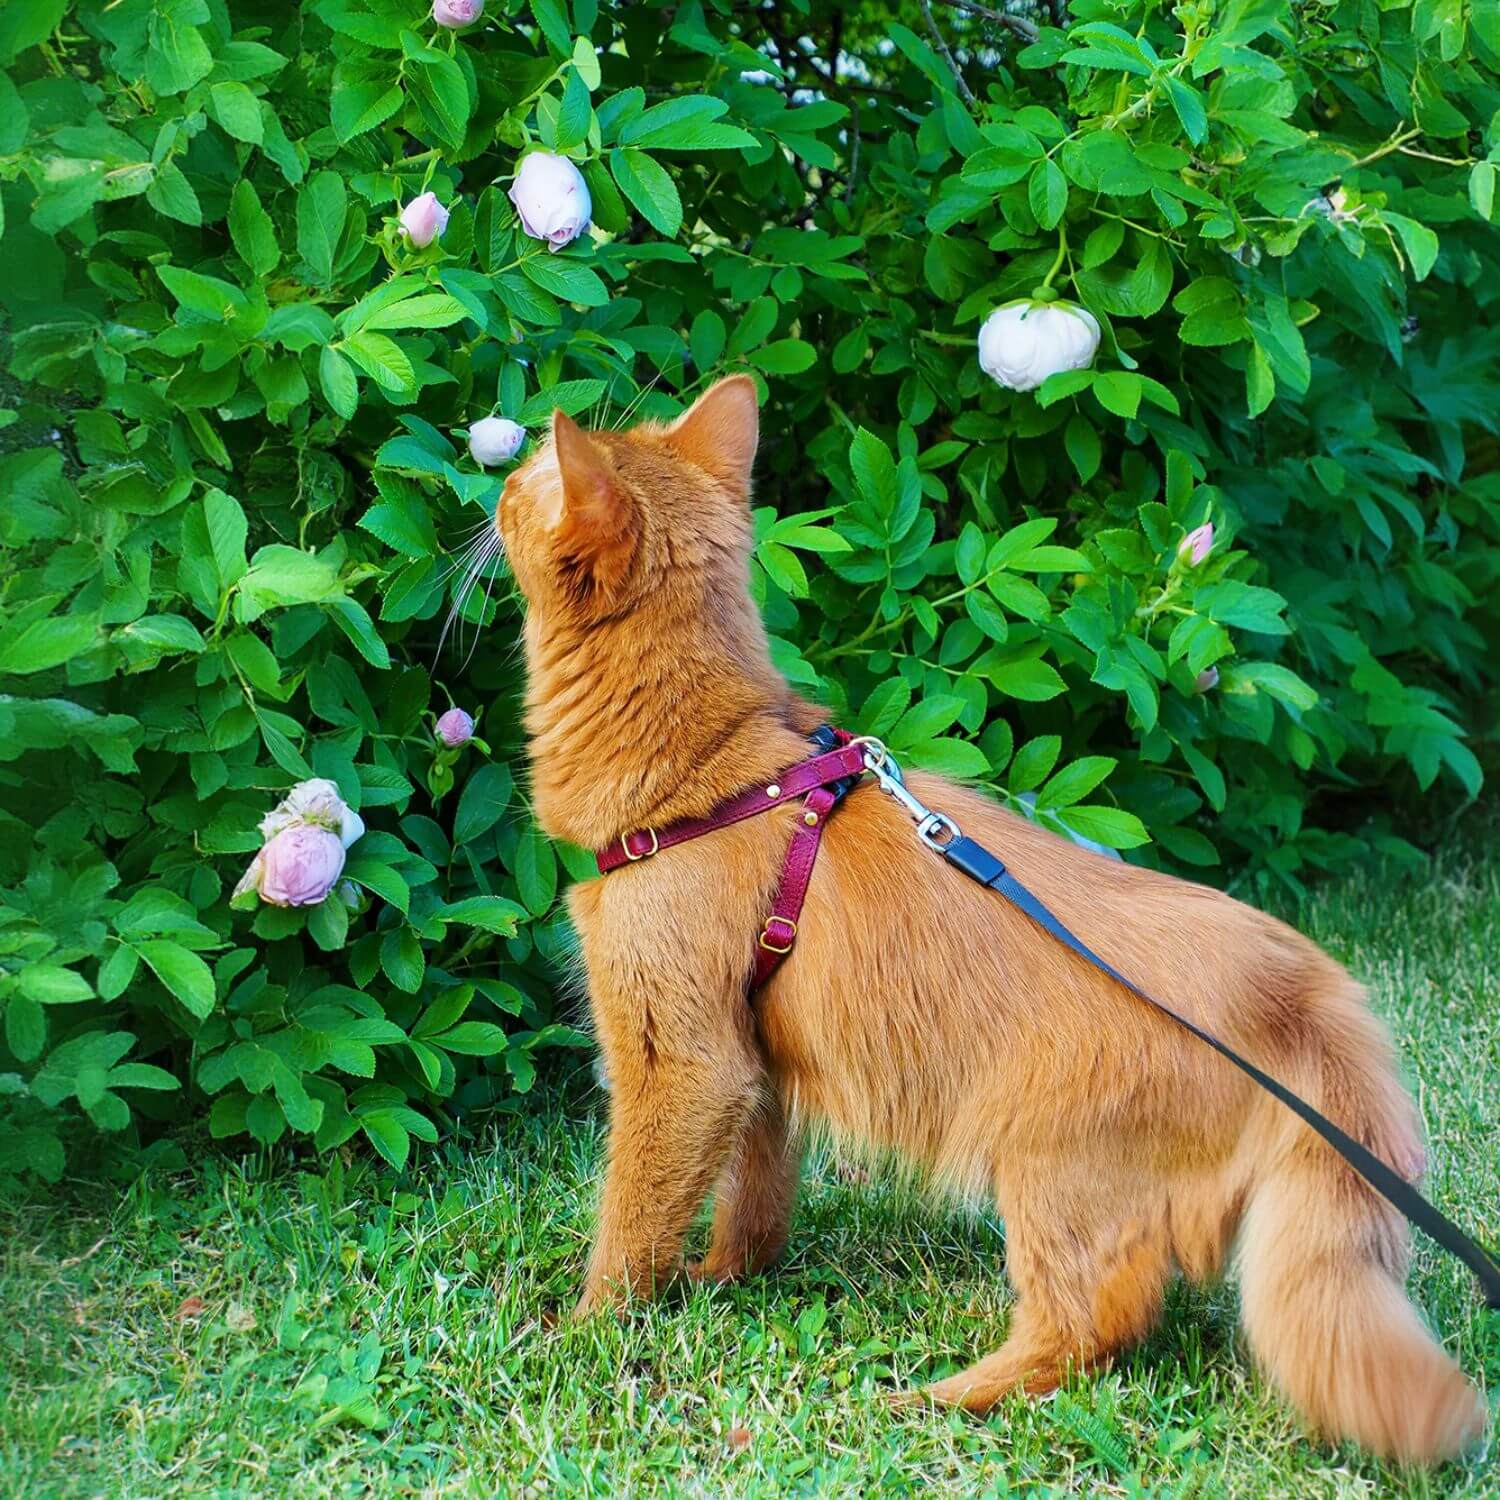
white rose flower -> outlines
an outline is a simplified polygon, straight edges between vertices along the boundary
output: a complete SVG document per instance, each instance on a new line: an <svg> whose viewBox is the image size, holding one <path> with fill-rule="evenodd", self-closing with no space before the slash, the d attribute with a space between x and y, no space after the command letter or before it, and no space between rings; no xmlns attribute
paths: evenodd
<svg viewBox="0 0 1500 1500"><path fill-rule="evenodd" d="M492 467L510 461L519 450L526 438L526 430L515 422L502 417L490 416L472 423L468 431L469 447L472 458L482 467Z"/></svg>
<svg viewBox="0 0 1500 1500"><path fill-rule="evenodd" d="M1094 316L1085 309L1067 302L1043 302L1025 299L1003 305L988 316L977 337L980 367L1003 387L1019 391L1033 390L1056 372L1086 368L1092 363L1100 340L1100 327Z"/></svg>
<svg viewBox="0 0 1500 1500"><path fill-rule="evenodd" d="M585 179L571 160L545 151L534 151L523 159L508 195L517 208L525 234L546 241L552 253L569 244L589 227L592 210L591 198Z"/></svg>

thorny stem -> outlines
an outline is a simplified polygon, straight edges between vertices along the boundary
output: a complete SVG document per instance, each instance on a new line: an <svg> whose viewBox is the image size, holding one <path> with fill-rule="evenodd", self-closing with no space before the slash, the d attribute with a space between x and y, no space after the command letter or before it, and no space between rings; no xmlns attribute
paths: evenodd
<svg viewBox="0 0 1500 1500"><path fill-rule="evenodd" d="M1421 135L1421 128L1415 126L1403 133L1398 130L1383 146L1361 157L1350 162L1345 171L1353 171L1400 150L1410 141Z"/></svg>
<svg viewBox="0 0 1500 1500"><path fill-rule="evenodd" d="M1034 22L1022 16L1010 14L978 3L973 0L938 0L951 7L990 20L1005 27L1021 40L1028 43L1035 42L1039 35L1039 28Z"/></svg>
<svg viewBox="0 0 1500 1500"><path fill-rule="evenodd" d="M966 102L970 104L978 103L966 80L933 15L930 0L919 0L919 4L932 37L953 75L960 93Z"/></svg>

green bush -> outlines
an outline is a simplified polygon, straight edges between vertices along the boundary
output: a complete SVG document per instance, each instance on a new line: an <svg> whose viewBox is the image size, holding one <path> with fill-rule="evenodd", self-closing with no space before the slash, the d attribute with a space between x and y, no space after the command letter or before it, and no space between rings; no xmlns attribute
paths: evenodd
<svg viewBox="0 0 1500 1500"><path fill-rule="evenodd" d="M468 458L466 425L496 412L541 435L553 407L601 421L672 414L711 378L748 367L766 388L754 578L781 666L846 724L884 735L905 759L973 778L1049 826L1176 866L1227 865L1282 881L1401 844L1383 818L1391 802L1441 781L1472 797L1481 777L1464 728L1494 681L1500 494L1495 472L1497 242L1489 224L1500 135L1497 10L1457 3L1075 0L1070 17L955 4L879 6L501 0L467 31L437 29L416 0L18 0L0 11L6 407L0 471L0 818L3 1170L57 1176L70 1123L119 1132L204 1107L216 1132L335 1146L359 1132L394 1163L462 1112L515 1106L541 1048L580 1041L551 997L568 955L558 886L589 862L542 839L525 804L514 592L482 541L502 478ZM230 890L261 840L255 825L294 781L330 777L370 828L349 854L361 903L232 910ZM1043 284L1092 311L1104 331L1096 362L1020 395L981 372L974 336L990 310ZM555 255L521 231L504 189L531 143L576 159L592 193L595 231ZM428 189L452 210L440 241L417 251L396 228L400 205ZM483 743L442 750L432 721L452 704L479 711ZM1178 552L1186 532L1211 521L1215 546L1196 565Z"/></svg>

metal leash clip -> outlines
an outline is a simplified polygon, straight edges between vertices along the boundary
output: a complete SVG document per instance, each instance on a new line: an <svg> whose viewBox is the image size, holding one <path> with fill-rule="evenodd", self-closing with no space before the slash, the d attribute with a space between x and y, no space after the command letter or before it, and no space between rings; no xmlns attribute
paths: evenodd
<svg viewBox="0 0 1500 1500"><path fill-rule="evenodd" d="M960 827L947 815L930 809L907 788L901 769L884 743L874 736L860 736L852 742L862 747L865 769L875 777L882 790L891 796L915 820L918 835L928 847L940 853L952 842L962 837Z"/></svg>

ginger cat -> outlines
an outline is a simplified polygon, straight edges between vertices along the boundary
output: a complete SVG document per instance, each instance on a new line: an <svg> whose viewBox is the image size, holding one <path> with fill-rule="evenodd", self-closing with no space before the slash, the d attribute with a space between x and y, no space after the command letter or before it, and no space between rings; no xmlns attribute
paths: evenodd
<svg viewBox="0 0 1500 1500"><path fill-rule="evenodd" d="M901 1156L956 1187L991 1194L1006 1222L1008 1269L1017 1297L1004 1345L924 1394L981 1413L1012 1391L1041 1392L1137 1343L1153 1324L1175 1269L1196 1281L1217 1276L1238 1233L1244 1326L1255 1357L1315 1430L1404 1460L1441 1461L1482 1432L1486 1408L1405 1298L1406 1224L1291 1114L1218 1057L1056 943L1006 902L943 866L888 797L862 782L829 821L793 952L761 994L746 997L754 947L799 808L791 803L571 890L611 1092L608 1165L580 1315L659 1288L678 1271L684 1235L709 1190L716 1192L711 1244L698 1274L725 1281L766 1267L786 1241L799 1170L794 1127L804 1119ZM536 816L547 833L596 850L630 832L697 815L812 753L804 735L822 719L774 670L748 584L749 486L759 427L754 384L741 375L720 381L675 423L588 434L558 412L551 440L508 479L496 520L527 607L528 724ZM1396 1078L1389 1043L1349 974L1296 931L1211 889L1096 856L941 778L913 773L911 789L993 850L1086 941L1141 984L1290 1084L1401 1172L1415 1178L1424 1163L1413 1106Z"/></svg>

